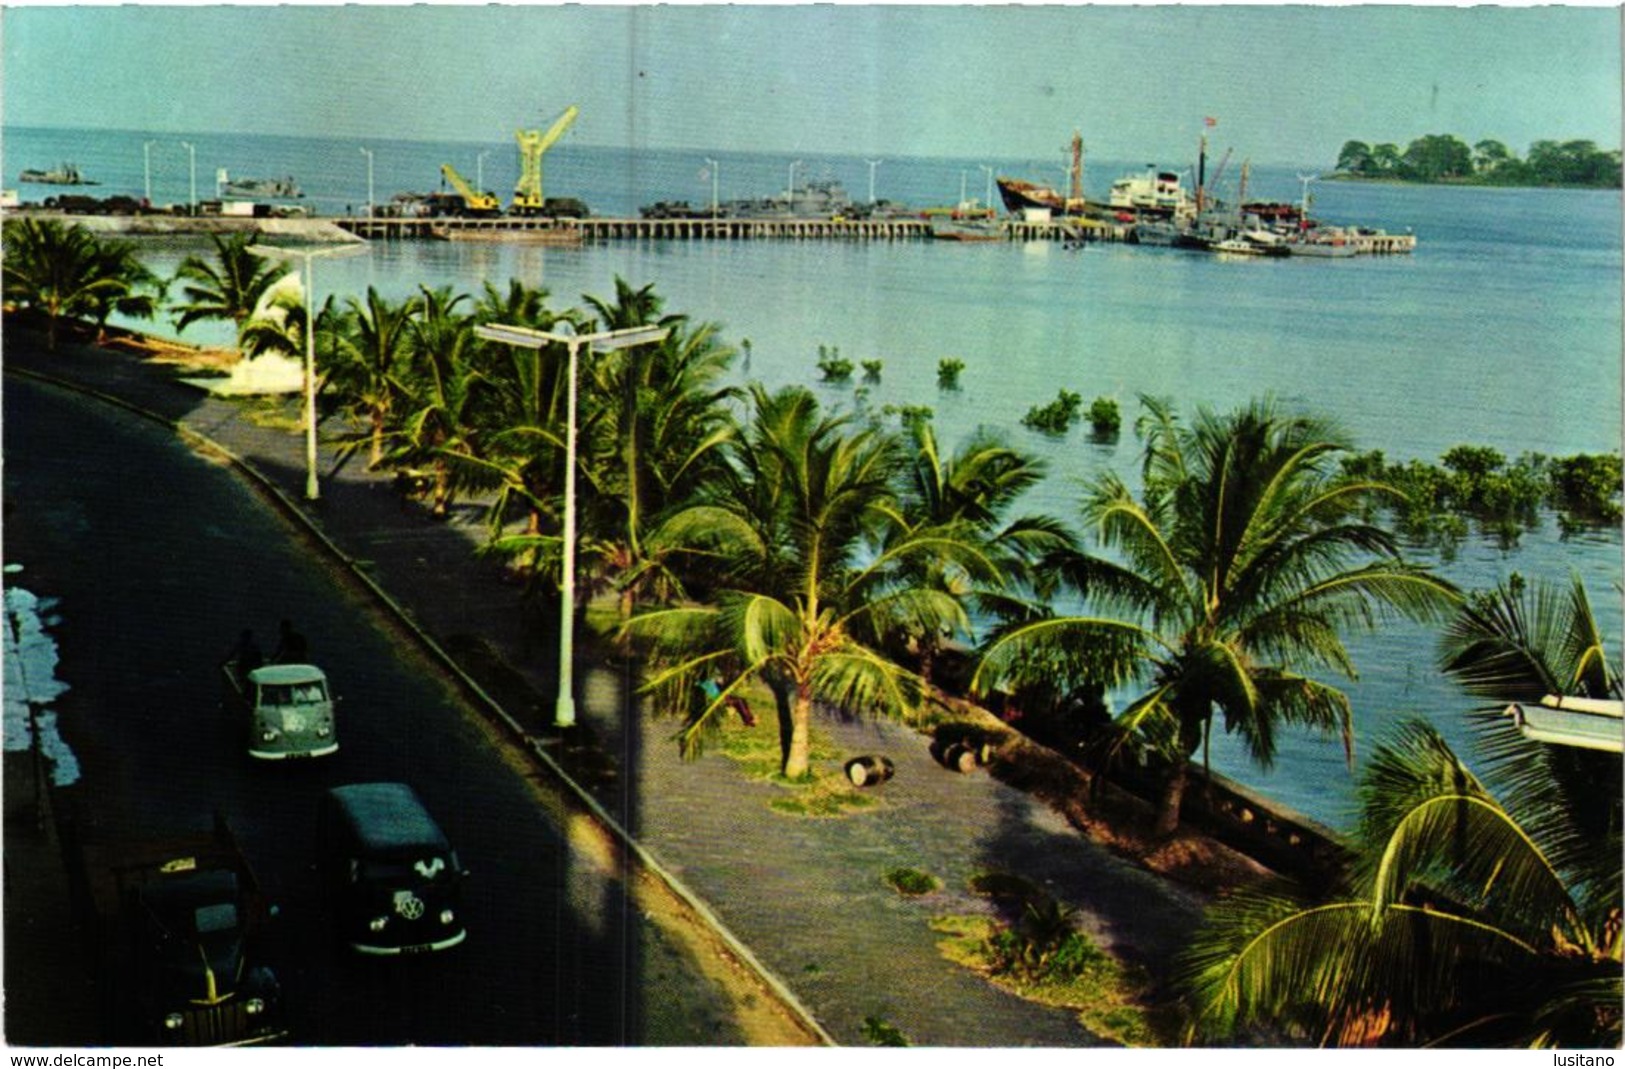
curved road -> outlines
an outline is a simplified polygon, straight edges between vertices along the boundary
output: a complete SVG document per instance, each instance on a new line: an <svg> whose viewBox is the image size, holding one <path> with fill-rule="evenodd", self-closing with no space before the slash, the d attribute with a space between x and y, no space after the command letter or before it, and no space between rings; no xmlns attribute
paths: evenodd
<svg viewBox="0 0 1625 1069"><path fill-rule="evenodd" d="M483 726L387 624L354 598L286 522L227 469L187 451L166 429L117 410L12 376L4 383L5 558L26 569L11 581L57 603L51 628L61 652L57 675L72 688L57 703L62 733L83 765L83 782L60 791L58 806L91 835L121 838L206 828L213 808L223 809L280 910L267 956L283 982L296 1042L317 1045L584 1045L694 1042L650 1027L641 994L654 974L673 992L687 982L673 952L627 903L620 886L574 863L557 829L545 821L522 771L507 765ZM470 937L454 951L404 960L361 960L338 950L325 924L312 865L316 799L327 784L400 779L415 785L473 873L466 887ZM284 616L298 625L340 697L338 755L292 766L258 765L245 756L240 728L220 710L217 664L241 628L252 627L268 653ZM739 1042L724 1029L706 1042Z"/></svg>

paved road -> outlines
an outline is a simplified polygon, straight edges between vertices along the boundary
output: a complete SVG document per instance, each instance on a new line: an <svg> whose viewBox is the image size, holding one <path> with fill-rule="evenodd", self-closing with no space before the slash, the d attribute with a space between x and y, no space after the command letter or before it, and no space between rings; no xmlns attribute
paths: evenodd
<svg viewBox="0 0 1625 1069"><path fill-rule="evenodd" d="M1098 1042L1069 1013L1016 1000L939 957L929 923L932 914L986 908L963 893L971 873L998 870L1024 875L1078 910L1081 923L1126 957L1140 961L1161 977L1200 913L1201 898L1109 854L1014 788L981 774L963 778L934 766L924 738L899 725L835 724L826 728L841 753L886 752L898 762L899 776L881 789L884 805L857 817L804 821L775 814L766 805L775 788L745 779L719 754L691 764L678 760L669 722L627 713L617 672L582 664L579 711L610 774L586 782L654 855L695 889L718 917L791 987L838 1042L865 1043L864 1018L875 1015L900 1028L918 1046L1084 1046ZM442 644L475 637L498 655L522 685L510 710L535 733L545 733L554 676L546 618L540 630L517 610L516 591L472 556L477 534L467 515L447 524L430 524L356 464L338 471L323 460L324 498L314 521L350 555L368 562L368 569ZM243 406L164 383L160 371L124 356L78 348L46 362L38 351L8 351L8 363L25 362L138 401L226 444L295 497L303 483L299 437L245 419ZM627 976L621 999L647 1015L644 1037L675 1034L654 1027L665 998L636 1003L636 989L667 992L648 939L639 948L642 976ZM897 866L923 868L944 881L943 893L903 901L880 882L884 871ZM720 1015L677 1011L668 1020L709 1022L673 1042L736 1042ZM392 741L394 761L443 759L402 724ZM320 652L346 636L314 610L299 619ZM207 658L232 638L233 619L211 638ZM188 526L170 534L181 547L202 536ZM284 610L267 608L255 622L270 629ZM7 427L8 492L15 457Z"/></svg>
<svg viewBox="0 0 1625 1069"><path fill-rule="evenodd" d="M287 524L227 470L187 452L163 428L56 390L8 377L5 393L6 558L24 564L23 585L55 599L61 678L72 686L58 704L63 733L83 765L84 781L60 792L58 803L87 837L124 838L206 827L212 807L224 809L282 912L269 955L283 982L299 1041L321 1045L390 1044L573 1045L695 1041L695 1034L647 1035L645 974L666 974L674 989L694 979L670 975L674 962L624 899L619 886L574 863L557 830L543 816L525 779L499 759L485 730L366 607L349 598ZM364 961L338 951L327 936L311 864L316 796L326 785L379 779L409 780L437 814L473 875L468 887L469 941L454 952L403 961ZM220 710L216 664L242 626L254 626L268 648L280 617L294 619L341 696L339 755L294 766L254 764L245 756L240 727Z"/></svg>

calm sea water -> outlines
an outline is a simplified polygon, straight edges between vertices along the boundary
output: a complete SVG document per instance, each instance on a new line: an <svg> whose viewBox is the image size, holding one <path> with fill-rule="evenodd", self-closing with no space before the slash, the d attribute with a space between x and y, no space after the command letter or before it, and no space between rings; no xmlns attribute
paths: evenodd
<svg viewBox="0 0 1625 1069"><path fill-rule="evenodd" d="M1462 442L1557 455L1621 448L1621 206L1618 192L1463 189L1316 183L1314 214L1323 219L1417 232L1416 255L1341 261L1234 260L1169 250L1103 245L1073 252L1048 243L956 245L820 242L615 242L569 250L434 242L376 243L370 255L319 264L318 293L362 294L369 285L396 299L427 283L473 290L514 277L547 287L560 307L613 291L615 278L654 285L670 310L719 324L728 343L751 342L751 361L737 375L775 385L816 382L819 345L837 347L849 360L883 360L881 380L864 388L869 405L930 405L943 440L954 443L979 423L1007 428L1012 440L1048 459L1052 473L1027 506L1074 517L1078 481L1109 467L1133 476L1135 440L1095 445L1080 431L1054 439L1023 430L1019 417L1063 388L1117 399L1131 422L1141 392L1171 397L1181 409L1229 408L1266 393L1341 421L1361 447L1430 460ZM595 149L563 142L545 161L548 193L583 197L598 215L630 214L656 199L710 200L712 157L722 198L766 196L785 189L795 157ZM1466 751L1465 700L1434 671L1432 631L1400 624L1350 642L1361 678L1350 686L1362 756L1392 720L1415 714L1434 720ZM190 194L189 157L172 134L5 129L3 166L9 187L20 169L73 161L107 193L143 193L146 141L155 202L186 201ZM255 177L294 175L315 211L337 215L366 202L366 158L352 141L195 135L199 197L212 196L215 168ZM1462 586L1486 587L1514 571L1562 582L1575 570L1586 579L1617 660L1621 630L1621 539L1614 530L1563 540L1550 521L1508 552L1477 538L1441 569ZM1324 822L1346 824L1355 780L1334 740L1291 734L1273 771L1256 770L1227 738L1214 740L1214 765ZM876 195L921 206L986 194L986 171L1062 183L1061 132L1054 160L886 160L873 169ZM515 146L373 141L375 198L436 188L442 161L473 177L482 151L485 186L508 191L518 172ZM802 157L795 180L836 178L858 199L868 198L870 167L864 159ZM1249 195L1296 200L1299 168L1254 168ZM1148 161L1089 163L1086 182L1092 194ZM958 393L936 389L936 362L951 355L966 362ZM154 241L148 260L169 271L191 246ZM831 405L857 404L850 385L818 387ZM217 327L197 326L188 339L223 342ZM40 199L61 189L22 185L24 199Z"/></svg>

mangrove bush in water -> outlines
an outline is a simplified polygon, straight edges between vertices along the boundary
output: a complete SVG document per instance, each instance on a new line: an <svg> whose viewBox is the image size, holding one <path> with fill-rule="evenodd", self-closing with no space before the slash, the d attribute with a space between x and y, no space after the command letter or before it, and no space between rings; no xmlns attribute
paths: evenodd
<svg viewBox="0 0 1625 1069"><path fill-rule="evenodd" d="M1046 434L1057 435L1064 434L1081 411L1082 395L1061 388L1055 400L1047 404L1031 408L1021 421L1024 426Z"/></svg>
<svg viewBox="0 0 1625 1069"><path fill-rule="evenodd" d="M1580 454L1556 459L1528 452L1511 461L1492 447L1459 445L1447 451L1436 465L1417 460L1391 464L1380 449L1344 458L1343 470L1350 479L1384 482L1405 495L1384 505L1402 534L1451 555L1469 532L1470 521L1508 546L1516 544L1521 533L1538 525L1543 508L1554 510L1565 533L1589 525L1617 526L1621 520L1621 458L1616 454Z"/></svg>

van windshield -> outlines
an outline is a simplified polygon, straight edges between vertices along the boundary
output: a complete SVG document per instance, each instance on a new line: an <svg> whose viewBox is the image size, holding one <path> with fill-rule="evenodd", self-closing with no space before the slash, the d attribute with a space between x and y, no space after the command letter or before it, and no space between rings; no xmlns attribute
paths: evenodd
<svg viewBox="0 0 1625 1069"><path fill-rule="evenodd" d="M366 881L390 884L432 882L450 877L455 871L455 858L449 859L436 855L428 855L411 860L366 861L362 867L362 876Z"/></svg>
<svg viewBox="0 0 1625 1069"><path fill-rule="evenodd" d="M278 684L265 684L260 687L260 704L265 705L278 706L295 704L317 704L327 700L325 686L320 680L307 683L290 685Z"/></svg>

